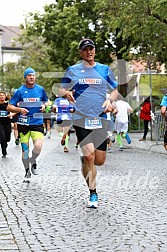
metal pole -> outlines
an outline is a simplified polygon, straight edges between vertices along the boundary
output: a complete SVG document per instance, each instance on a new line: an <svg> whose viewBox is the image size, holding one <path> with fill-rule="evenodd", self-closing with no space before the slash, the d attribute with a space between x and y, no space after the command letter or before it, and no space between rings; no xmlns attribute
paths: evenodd
<svg viewBox="0 0 167 252"><path fill-rule="evenodd" d="M139 88L140 78L141 74L139 73L137 74L136 85L136 100L138 105L139 105L140 101L139 94ZM140 115L140 107L138 106L138 126L139 132L141 128Z"/></svg>
<svg viewBox="0 0 167 252"><path fill-rule="evenodd" d="M152 82L151 67L151 61L149 56L148 61L149 76L150 90L150 98L151 112L152 110ZM151 135L151 142L153 139L153 135L152 132L153 134L152 130L153 132L152 125L153 127L152 123L152 119L150 122L151 132L150 131Z"/></svg>

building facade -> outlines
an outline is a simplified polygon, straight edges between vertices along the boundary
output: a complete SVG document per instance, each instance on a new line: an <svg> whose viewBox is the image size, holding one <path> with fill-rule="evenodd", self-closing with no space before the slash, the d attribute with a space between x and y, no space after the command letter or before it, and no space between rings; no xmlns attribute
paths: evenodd
<svg viewBox="0 0 167 252"><path fill-rule="evenodd" d="M19 27L15 26L4 26L0 25L0 66L9 62L17 62L19 59L21 55L22 51L22 47L17 41L17 39L20 33L20 31Z"/></svg>

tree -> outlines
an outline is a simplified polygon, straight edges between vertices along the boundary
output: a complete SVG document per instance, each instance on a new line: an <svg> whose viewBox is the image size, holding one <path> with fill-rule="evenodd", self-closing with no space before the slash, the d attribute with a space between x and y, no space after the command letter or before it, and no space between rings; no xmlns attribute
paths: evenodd
<svg viewBox="0 0 167 252"><path fill-rule="evenodd" d="M42 37L41 36L35 37L37 36L31 36L31 39L29 39L29 43L24 45L24 50L21 58L18 64L24 66L24 70L25 69L30 66L37 72L37 80L42 87L43 85L49 96L51 92L51 88L54 83L55 79L51 76L55 73L56 69L54 65L50 60L50 56L48 55L47 50L50 46L45 45ZM21 40L23 44L23 40L25 39L24 35L20 40Z"/></svg>
<svg viewBox="0 0 167 252"><path fill-rule="evenodd" d="M108 0L104 1L98 0L93 1L89 0L85 1L66 1L60 0L55 3L45 7L45 15L34 14L30 14L27 20L24 28L26 37L28 40L32 35L41 36L44 38L44 42L50 47L46 50L50 56L51 61L53 61L57 68L61 67L65 69L70 65L75 64L80 58L78 53L76 53L78 49L78 43L82 37L88 37L93 39L96 44L96 60L102 63L110 64L112 61L111 56L111 52L114 52L119 59L123 58L123 53L126 52L128 53L130 44L127 38L125 40L121 35L120 28L113 31L110 24L111 16L110 2ZM111 14L115 16L115 13Z"/></svg>
<svg viewBox="0 0 167 252"><path fill-rule="evenodd" d="M130 47L136 50L136 56L144 58L148 58L147 54L149 53L155 61L160 61L163 63L167 62L167 14L166 12L167 0L159 0L161 1L151 0L147 1L143 0L135 1L137 0L126 0L122 2L118 0L117 3L119 7L118 12L119 17L113 24L116 28L120 27L124 27L121 34L124 39L128 37L132 36L133 39L131 43Z"/></svg>
<svg viewBox="0 0 167 252"><path fill-rule="evenodd" d="M23 71L22 70L19 66L14 63L8 63L0 67L0 77L1 89L5 91L10 94L12 94L14 89L15 89L19 87L22 80Z"/></svg>
<svg viewBox="0 0 167 252"><path fill-rule="evenodd" d="M54 84L56 74L53 79L54 72L58 71L50 60L50 58L48 54L47 53L46 46L43 42L43 38L41 37L36 38L38 37L31 36L31 42L29 38L29 41L25 41L25 37L23 34L20 38L20 40L23 44L24 45L23 50L24 48L22 55L20 59L17 63L8 63L3 65L0 70L0 81L2 84L3 89L10 93L13 93L13 90L17 88L23 83L25 82L23 75L24 70L28 67L32 67L37 73L37 78L36 82L43 86L45 89L48 95L51 96L52 90L52 85Z"/></svg>
<svg viewBox="0 0 167 252"><path fill-rule="evenodd" d="M140 57L148 59L148 52L152 62L158 60L162 62L167 62L167 55L166 51L167 45L167 21L166 6L167 0L159 0L161 1L151 0L147 1L143 0L123 0L125 1L117 0L57 0L54 4L46 5L44 14L34 13L30 13L25 20L25 26L22 26L22 35L21 40L24 45L28 43L33 46L35 40L39 40L39 46L37 42L35 48L35 53L39 52L38 56L34 58L35 67L40 68L44 71L45 69L61 71L66 69L70 65L74 64L80 60L78 49L78 43L82 37L88 37L94 40L96 45L96 60L102 63L110 64L113 59L122 59L127 60ZM118 66L121 70L121 74L119 78L119 84L126 84L126 65L118 60ZM120 91L126 95L126 90L127 86L122 86L124 90ZM39 58L44 54L44 61ZM135 53L132 53L132 48Z"/></svg>
<svg viewBox="0 0 167 252"><path fill-rule="evenodd" d="M50 47L48 51L52 61L58 66L62 66L65 70L69 65L74 64L80 59L79 54L76 54L78 47L78 43L82 37L88 37L93 39L96 44L96 56L99 61L103 63L111 63L112 61L110 55L112 51L120 58L122 58L122 50L127 51L129 44L128 40L121 37L119 32L120 28L114 32L110 24L111 14L114 15L111 11L109 3L111 2L108 0L103 1L99 0L91 1L93 0L81 1L66 1L60 0L55 3L45 7L45 14L41 15L37 14L30 14L28 19L24 28L27 34L27 38L33 34L37 36L42 35L45 41Z"/></svg>
<svg viewBox="0 0 167 252"><path fill-rule="evenodd" d="M150 52L151 48L156 55L158 50L160 51L158 42L160 41L164 48L166 48L166 32L167 16L165 7L167 2L167 0L158 1L154 0L147 1L143 0L135 1L137 0L127 0L123 1L119 0L89 0L81 1L75 0L71 1L67 0L58 0L53 4L45 6L45 13L41 15L31 13L28 18L25 26L26 32L28 36L33 34L40 35L45 39L45 43L51 46L51 51L49 52L52 57L54 62L62 64L62 66L66 64L65 68L70 64L77 61L79 57L76 53L78 42L83 36L93 38L97 45L97 58L102 62L111 62L110 54L115 53L118 59L128 58L130 49L135 48L140 53Z"/></svg>

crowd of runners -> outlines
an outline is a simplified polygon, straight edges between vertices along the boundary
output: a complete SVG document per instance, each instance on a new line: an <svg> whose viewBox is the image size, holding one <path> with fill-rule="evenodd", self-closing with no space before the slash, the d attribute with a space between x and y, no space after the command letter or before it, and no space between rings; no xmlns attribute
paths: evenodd
<svg viewBox="0 0 167 252"><path fill-rule="evenodd" d="M7 147L11 137L12 127L14 132L15 142L16 145L21 145L22 153L22 161L25 172L24 182L30 182L32 174L38 175L37 159L41 152L45 136L51 138L51 130L54 123L58 125L58 132L64 153L69 153L68 143L70 138L70 129L72 127L76 135L76 148L80 147L82 152L81 161L82 172L89 191L89 199L88 206L94 208L98 208L98 197L96 181L96 166L100 166L104 164L107 150L110 151L112 143L116 140L120 150L123 150L122 138L126 139L129 145L131 141L128 131L128 115L133 112L132 108L117 91L118 84L109 66L95 62L95 43L90 39L83 39L79 44L79 51L82 61L68 68L62 80L62 83L58 94L53 102L50 101L43 87L36 83L36 71L29 66L24 72L25 83L20 86L14 93L10 99L8 99L5 92L0 91L0 139L2 154L2 158L7 158ZM167 99L164 98L162 104L162 113L165 119L165 115ZM30 151L30 139L33 143L33 147ZM164 140L167 146L166 134Z"/></svg>

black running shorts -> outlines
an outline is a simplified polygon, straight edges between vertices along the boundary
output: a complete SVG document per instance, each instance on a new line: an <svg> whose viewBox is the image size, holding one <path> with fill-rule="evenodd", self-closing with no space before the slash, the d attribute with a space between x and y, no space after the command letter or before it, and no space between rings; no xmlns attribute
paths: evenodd
<svg viewBox="0 0 167 252"><path fill-rule="evenodd" d="M76 132L77 138L80 145L80 147L82 147L86 145L86 144L93 143L95 148L95 149L99 150L106 151L107 147L107 135L108 137L107 130L105 121L104 119L102 123L103 127L99 129L92 129L94 130L89 129L85 129L84 127L84 123L83 119L79 120L76 120L74 123L74 128Z"/></svg>

